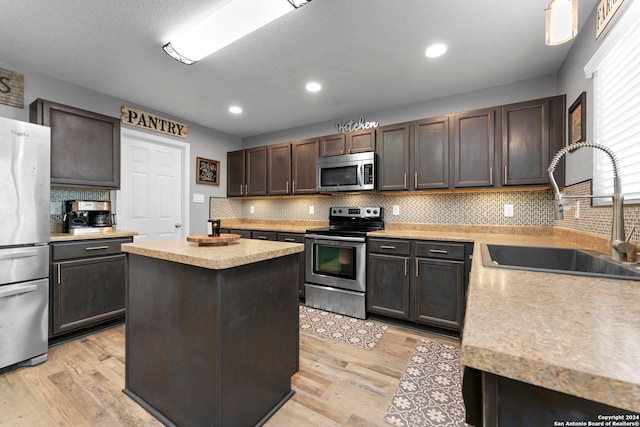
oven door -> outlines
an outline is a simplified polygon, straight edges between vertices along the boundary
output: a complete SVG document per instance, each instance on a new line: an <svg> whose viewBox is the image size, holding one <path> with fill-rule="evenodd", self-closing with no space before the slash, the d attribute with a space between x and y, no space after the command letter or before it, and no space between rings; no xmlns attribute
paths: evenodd
<svg viewBox="0 0 640 427"><path fill-rule="evenodd" d="M307 234L305 238L305 250L306 266L305 279L307 283L327 286L360 292L365 292L366 286L366 244L364 238L335 236L311 235Z"/></svg>

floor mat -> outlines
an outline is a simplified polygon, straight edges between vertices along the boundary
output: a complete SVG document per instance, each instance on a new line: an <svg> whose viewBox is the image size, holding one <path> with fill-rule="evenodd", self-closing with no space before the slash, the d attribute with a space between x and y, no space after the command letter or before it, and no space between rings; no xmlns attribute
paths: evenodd
<svg viewBox="0 0 640 427"><path fill-rule="evenodd" d="M394 426L412 427L414 426L465 427L465 411L461 389L461 380L459 356L459 348L431 341L419 340L402 377L385 416L385 421Z"/></svg>
<svg viewBox="0 0 640 427"><path fill-rule="evenodd" d="M334 339L359 347L370 350L374 348L377 343L387 329L387 325L382 325L376 322L359 319L339 314L332 313L322 310L300 305L299 312L299 326L301 330L308 331L326 337Z"/></svg>

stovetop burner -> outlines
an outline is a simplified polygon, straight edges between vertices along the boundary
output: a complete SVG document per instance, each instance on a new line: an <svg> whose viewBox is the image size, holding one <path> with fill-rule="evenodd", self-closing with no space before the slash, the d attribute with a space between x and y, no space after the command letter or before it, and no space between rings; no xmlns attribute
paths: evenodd
<svg viewBox="0 0 640 427"><path fill-rule="evenodd" d="M330 236L351 236L356 237L365 236L367 232L380 230L384 230L383 211L383 207L330 207L329 227L307 230L308 233L320 234Z"/></svg>

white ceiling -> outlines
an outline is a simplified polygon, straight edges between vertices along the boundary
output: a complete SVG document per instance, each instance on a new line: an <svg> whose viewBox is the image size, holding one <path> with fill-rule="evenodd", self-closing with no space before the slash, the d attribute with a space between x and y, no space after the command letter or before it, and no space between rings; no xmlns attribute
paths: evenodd
<svg viewBox="0 0 640 427"><path fill-rule="evenodd" d="M154 109L173 118L187 120L234 135L245 137L318 122L351 118L355 115L555 73L560 67L572 43L550 48L544 44L545 0L315 0L191 66L180 64L164 53L162 48L173 36L216 9L227 0L0 0L2 23L0 27L0 59L11 64ZM436 60L424 57L426 47L435 42L444 42L450 47L446 55ZM580 0L579 19L581 26L595 6L597 0ZM313 94L305 92L304 85L311 79L322 82L323 91ZM227 109L232 104L240 105L245 111L240 117L230 114Z"/></svg>

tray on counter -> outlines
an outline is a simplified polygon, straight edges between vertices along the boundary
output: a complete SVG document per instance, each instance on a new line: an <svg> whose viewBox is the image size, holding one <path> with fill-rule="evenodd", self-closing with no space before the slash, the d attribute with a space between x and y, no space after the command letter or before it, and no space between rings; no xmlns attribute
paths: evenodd
<svg viewBox="0 0 640 427"><path fill-rule="evenodd" d="M239 239L242 237L238 234L234 234L222 233L218 236L210 236L206 234L187 236L186 240L189 242L197 242L199 246L218 246L227 245L231 242Z"/></svg>

